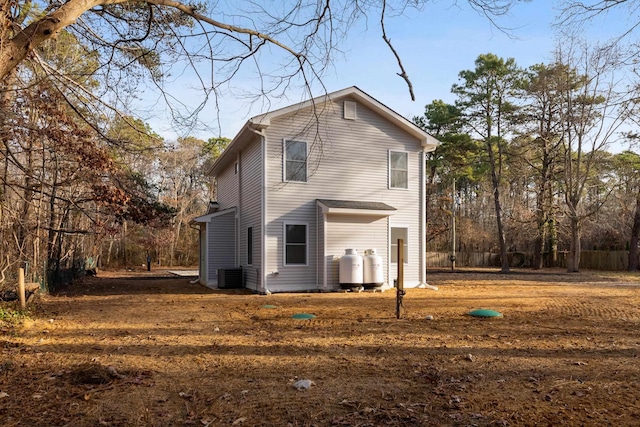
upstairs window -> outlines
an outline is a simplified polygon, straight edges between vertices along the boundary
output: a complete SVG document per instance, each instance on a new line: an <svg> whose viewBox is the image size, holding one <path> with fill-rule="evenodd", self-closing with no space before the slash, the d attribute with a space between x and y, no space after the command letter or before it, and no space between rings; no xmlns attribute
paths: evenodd
<svg viewBox="0 0 640 427"><path fill-rule="evenodd" d="M389 187L391 188L408 189L408 153L406 152L389 151Z"/></svg>
<svg viewBox="0 0 640 427"><path fill-rule="evenodd" d="M287 181L307 182L307 143L299 141L286 140L284 144L284 158L285 162L284 169L284 180Z"/></svg>

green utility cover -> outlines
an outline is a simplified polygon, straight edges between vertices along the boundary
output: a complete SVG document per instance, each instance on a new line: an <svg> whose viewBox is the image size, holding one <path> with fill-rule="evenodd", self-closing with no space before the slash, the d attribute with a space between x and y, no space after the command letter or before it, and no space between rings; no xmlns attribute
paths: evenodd
<svg viewBox="0 0 640 427"><path fill-rule="evenodd" d="M273 309L277 307L274 305L263 305L262 308L269 309Z"/></svg>
<svg viewBox="0 0 640 427"><path fill-rule="evenodd" d="M316 316L312 314L302 313L298 313L291 316L292 318L302 320L306 320L315 318Z"/></svg>
<svg viewBox="0 0 640 427"><path fill-rule="evenodd" d="M488 309L478 309L476 310L470 311L468 314L475 317L503 317L503 315L499 312L494 310Z"/></svg>

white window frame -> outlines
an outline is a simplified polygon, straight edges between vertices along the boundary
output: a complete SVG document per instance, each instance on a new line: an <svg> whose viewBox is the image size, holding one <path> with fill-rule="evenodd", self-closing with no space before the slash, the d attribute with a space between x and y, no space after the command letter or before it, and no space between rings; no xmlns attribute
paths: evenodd
<svg viewBox="0 0 640 427"><path fill-rule="evenodd" d="M388 150L388 188L393 189L408 190L409 186L409 152L405 151L395 150ZM396 153L405 154L407 162L407 167L405 171L406 173L406 187L393 186L392 179L392 171L397 170L399 171L401 169L392 169L392 164L391 159L392 153Z"/></svg>
<svg viewBox="0 0 640 427"><path fill-rule="evenodd" d="M309 227L308 223L290 222L284 222L283 225L283 266L296 266L300 267L309 265ZM305 251L305 263L287 263L287 247L289 243L287 241L287 226L305 226L305 241L304 245Z"/></svg>
<svg viewBox="0 0 640 427"><path fill-rule="evenodd" d="M406 237L404 240L404 263L405 265L409 263L409 226L403 225L391 225L389 228L389 247L390 255L389 259L392 264L397 264L397 239L392 239L392 229L402 229L406 230Z"/></svg>
<svg viewBox="0 0 640 427"><path fill-rule="evenodd" d="M304 182L308 182L308 144L306 141L302 141L294 139L283 139L282 153L283 167L283 174L282 176L283 182ZM291 180L287 179L287 161L288 163L287 154L287 142L292 142L301 143L305 144L305 152L304 169L305 175L304 180ZM295 160L291 161L300 162Z"/></svg>

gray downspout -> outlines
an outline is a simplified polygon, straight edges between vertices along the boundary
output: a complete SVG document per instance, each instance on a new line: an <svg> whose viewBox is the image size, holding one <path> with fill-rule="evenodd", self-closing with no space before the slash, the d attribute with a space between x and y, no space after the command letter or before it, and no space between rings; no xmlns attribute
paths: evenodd
<svg viewBox="0 0 640 427"><path fill-rule="evenodd" d="M427 185L427 151L423 149L422 154L421 168L422 172L422 188L421 195L422 199L421 203L422 207L421 220L422 224L421 243L422 248L421 267L421 282L420 287L433 290L438 290L438 287L427 283L426 263L426 259L427 219L427 203L426 199Z"/></svg>
<svg viewBox="0 0 640 427"><path fill-rule="evenodd" d="M421 241L419 247L421 252L420 263L420 285L426 286L426 236L427 238L426 230L427 226L426 221L426 211L427 207L426 200L426 153L424 149L421 152L420 158L421 190L420 188L421 208L420 220L421 222L420 229Z"/></svg>
<svg viewBox="0 0 640 427"><path fill-rule="evenodd" d="M243 211L242 200L243 193L242 182L242 174L241 155L239 151L236 156L237 172L238 198L238 208L235 214L235 236L236 242L235 265L237 267L241 267L240 262L240 244L242 237L241 224L241 220L240 216Z"/></svg>
<svg viewBox="0 0 640 427"><path fill-rule="evenodd" d="M266 230L267 226L266 222L267 212L267 191L266 187L267 167L267 135L263 132L249 127L250 130L261 137L261 150L262 162L261 185L261 230L260 237L261 241L260 262L261 266L258 274L260 278L261 286L261 293L266 294L272 293L268 289L268 275L266 267Z"/></svg>

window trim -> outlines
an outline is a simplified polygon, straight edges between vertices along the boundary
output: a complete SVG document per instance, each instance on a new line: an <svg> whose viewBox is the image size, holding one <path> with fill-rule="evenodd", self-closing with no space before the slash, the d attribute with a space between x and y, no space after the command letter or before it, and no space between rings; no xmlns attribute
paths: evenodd
<svg viewBox="0 0 640 427"><path fill-rule="evenodd" d="M393 150L389 149L388 152L388 189L409 190L409 151ZM406 187L392 186L392 171L400 171L400 169L396 169L392 169L392 164L391 159L392 153L401 153L406 155L406 162L407 166L405 171L406 173Z"/></svg>
<svg viewBox="0 0 640 427"><path fill-rule="evenodd" d="M404 260L404 265L409 264L409 233L410 227L405 225L389 225L389 259L391 264L398 264L397 259L397 242L392 239L392 229L402 229L406 230L406 237L404 247L405 247ZM393 249L395 245L395 250Z"/></svg>
<svg viewBox="0 0 640 427"><path fill-rule="evenodd" d="M303 267L309 265L309 227L308 223L292 222L283 222L283 255L282 262L283 266L292 267ZM305 251L305 263L287 263L287 226L305 226L305 241L304 245Z"/></svg>
<svg viewBox="0 0 640 427"><path fill-rule="evenodd" d="M283 182L292 183L304 183L308 182L308 165L309 149L309 145L307 141L300 140L294 139L288 139L284 138L282 146L282 178ZM293 180L287 179L287 143L290 142L305 143L305 152L304 169L305 175L304 180ZM299 161L292 160L292 161L299 162Z"/></svg>

